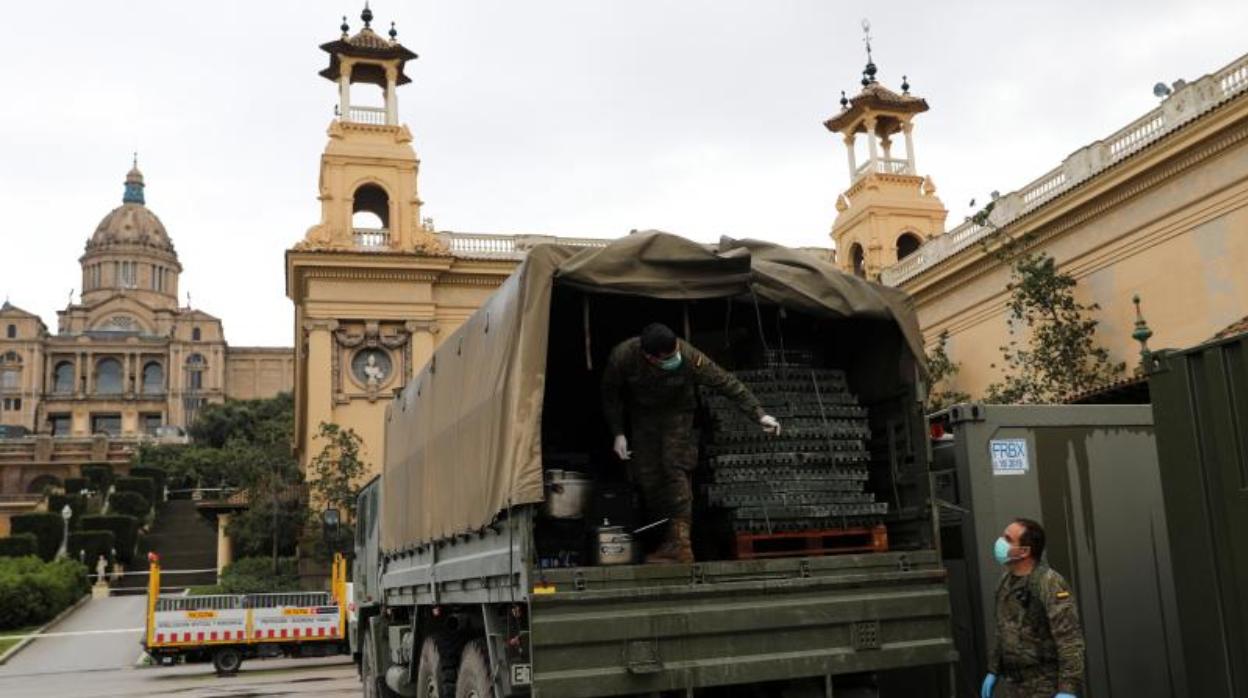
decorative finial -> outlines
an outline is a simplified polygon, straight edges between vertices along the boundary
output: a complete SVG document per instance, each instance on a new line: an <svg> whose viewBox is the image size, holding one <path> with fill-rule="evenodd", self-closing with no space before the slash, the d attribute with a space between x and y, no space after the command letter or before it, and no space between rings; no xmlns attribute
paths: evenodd
<svg viewBox="0 0 1248 698"><path fill-rule="evenodd" d="M1133 301L1136 311L1136 315L1135 328L1131 336L1141 345L1140 355L1141 359L1140 371L1145 371L1150 362L1152 353L1147 344L1148 339L1154 334L1146 323L1142 315L1141 304L1141 300L1138 294L1133 297Z"/></svg>
<svg viewBox="0 0 1248 698"><path fill-rule="evenodd" d="M132 167L136 169L137 169L137 151L133 151Z"/></svg>
<svg viewBox="0 0 1248 698"><path fill-rule="evenodd" d="M902 90L904 95L905 94L909 95L910 85L908 82L908 77L905 75L903 75L903 81L901 85Z"/></svg>
<svg viewBox="0 0 1248 698"><path fill-rule="evenodd" d="M361 15L361 18L364 23L364 28L369 30L370 24L373 18L373 14L366 0L364 9Z"/></svg>
<svg viewBox="0 0 1248 698"><path fill-rule="evenodd" d="M388 33L390 37L391 42L397 41L397 31L394 20L393 22L392 20L390 29Z"/></svg>
<svg viewBox="0 0 1248 698"><path fill-rule="evenodd" d="M867 58L867 63L863 72L861 84L865 87L876 81L875 77L877 69L873 61L872 54L870 29L871 27L869 20L864 18L861 23L864 35L863 40L866 48Z"/></svg>
<svg viewBox="0 0 1248 698"><path fill-rule="evenodd" d="M340 25L340 29L342 33L343 38L347 38L349 34L349 26L347 21L347 17L344 15L342 18L342 24Z"/></svg>
<svg viewBox="0 0 1248 698"><path fill-rule="evenodd" d="M848 108L849 101L844 90L841 90L841 98L839 102L843 110Z"/></svg>

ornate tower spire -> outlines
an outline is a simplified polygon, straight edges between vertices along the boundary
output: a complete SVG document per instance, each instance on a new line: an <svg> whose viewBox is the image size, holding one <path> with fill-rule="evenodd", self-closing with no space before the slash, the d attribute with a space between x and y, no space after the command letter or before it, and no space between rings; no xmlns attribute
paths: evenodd
<svg viewBox="0 0 1248 698"><path fill-rule="evenodd" d="M145 205L144 188L145 186L143 176L137 165L137 151L133 157L132 169L127 174L125 181L125 187L123 197L123 203L136 204Z"/></svg>

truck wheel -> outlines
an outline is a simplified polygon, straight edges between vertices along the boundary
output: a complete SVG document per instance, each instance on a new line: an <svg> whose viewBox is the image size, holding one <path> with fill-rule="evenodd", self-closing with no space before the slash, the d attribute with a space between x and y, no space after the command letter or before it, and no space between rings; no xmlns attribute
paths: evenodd
<svg viewBox="0 0 1248 698"><path fill-rule="evenodd" d="M377 649L371 622L364 633L364 640L361 655L361 679L363 683L363 692L364 698L395 698L395 693L391 691L385 681L384 672L380 670L377 658Z"/></svg>
<svg viewBox="0 0 1248 698"><path fill-rule="evenodd" d="M463 650L457 678L455 698L494 698L495 694L490 672L488 654L483 640L475 639L468 643Z"/></svg>
<svg viewBox="0 0 1248 698"><path fill-rule="evenodd" d="M455 694L455 684L458 671L459 655L463 645L463 636L441 632L436 632L426 638L422 646L418 667L416 684L419 698L453 698Z"/></svg>
<svg viewBox="0 0 1248 698"><path fill-rule="evenodd" d="M242 663L243 658L241 653L237 648L231 647L224 647L217 650L213 656L213 666L219 676L232 675L237 673Z"/></svg>

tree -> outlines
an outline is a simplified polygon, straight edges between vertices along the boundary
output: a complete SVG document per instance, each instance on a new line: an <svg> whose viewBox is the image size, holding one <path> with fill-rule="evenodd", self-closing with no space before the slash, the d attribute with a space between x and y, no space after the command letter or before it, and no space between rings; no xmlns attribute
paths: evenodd
<svg viewBox="0 0 1248 698"><path fill-rule="evenodd" d="M927 365L929 374L930 386L927 404L927 412L932 413L961 402L970 401L970 395L966 393L949 389L941 385L953 379L960 370L960 364L951 360L947 353L948 331L942 331L938 338L937 343L927 356Z"/></svg>
<svg viewBox="0 0 1248 698"><path fill-rule="evenodd" d="M998 403L1058 403L1072 394L1092 389L1117 378L1125 369L1125 363L1111 363L1107 350L1096 343L1095 331L1099 322L1088 315L1100 309L1098 304L1083 305L1075 300L1073 290L1077 282L1071 275L1059 272L1053 258L1045 253L1017 251L1021 245L1008 241L1001 248L1013 258L1009 285L1010 339L1007 345L1001 347L1006 374L1004 379L989 386L986 399Z"/></svg>
<svg viewBox="0 0 1248 698"><path fill-rule="evenodd" d="M344 429L337 424L321 422L316 437L325 443L321 450L310 462L309 469L313 476L312 487L318 498L325 507L338 509L343 521L351 522L355 519L357 490L355 484L366 469L366 465L360 458L361 439L351 428Z"/></svg>

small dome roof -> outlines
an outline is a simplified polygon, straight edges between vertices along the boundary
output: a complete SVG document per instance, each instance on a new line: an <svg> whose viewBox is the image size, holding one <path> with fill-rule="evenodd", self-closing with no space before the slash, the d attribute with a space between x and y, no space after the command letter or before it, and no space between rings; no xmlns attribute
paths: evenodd
<svg viewBox="0 0 1248 698"><path fill-rule="evenodd" d="M121 245L146 247L176 255L174 247L163 224L155 214L145 206L143 191L143 175L135 165L126 176L126 187L122 205L114 209L103 218L86 246L87 251Z"/></svg>

